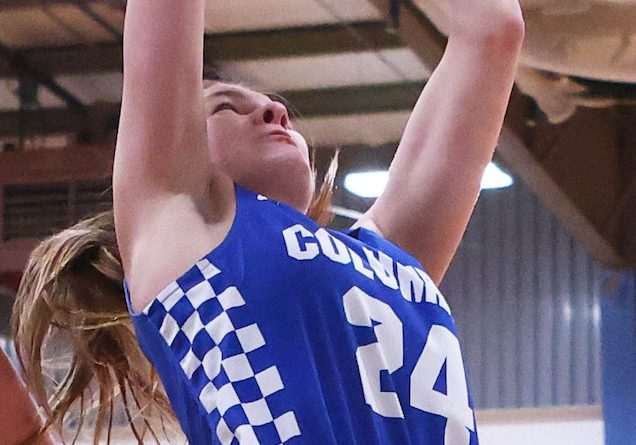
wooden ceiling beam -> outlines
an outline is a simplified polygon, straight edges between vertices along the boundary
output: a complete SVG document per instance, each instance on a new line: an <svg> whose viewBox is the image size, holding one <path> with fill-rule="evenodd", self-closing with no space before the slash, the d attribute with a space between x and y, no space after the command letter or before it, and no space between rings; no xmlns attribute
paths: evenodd
<svg viewBox="0 0 636 445"><path fill-rule="evenodd" d="M50 75L33 65L20 54L1 43L0 44L0 57L8 68L22 81L26 80L33 81L49 90L53 94L65 102L70 106L80 111L84 109L84 104L56 82Z"/></svg>
<svg viewBox="0 0 636 445"><path fill-rule="evenodd" d="M113 143L99 145L75 145L56 150L35 150L0 153L0 188L9 185L30 185L75 182L83 182L100 181L111 177L112 172L114 149ZM364 159L371 168L386 168L394 156L398 141L394 143L371 148L365 145L350 145L340 147L339 165L341 170L348 170L360 166L360 159ZM334 152L332 147L317 147L315 163L319 171L323 171L327 169Z"/></svg>
<svg viewBox="0 0 636 445"><path fill-rule="evenodd" d="M303 118L323 116L364 114L382 112L407 110L413 107L418 95L424 84L420 82L404 82L406 83L372 85L366 86L284 92L280 93ZM36 136L58 134L72 134L84 130L92 121L92 130L97 133L105 131L99 124L110 125L117 120L120 104L110 103L87 107L87 119L84 114L70 108L54 108L33 110L0 112L0 137L22 136Z"/></svg>
<svg viewBox="0 0 636 445"><path fill-rule="evenodd" d="M210 34L205 37L204 55L207 64L229 61L254 60L268 58L281 58L299 56L337 54L351 52L374 51L403 47L399 37L386 31L384 22L356 22L347 24L335 24L272 30L264 30L230 33ZM26 62L51 75L84 74L122 71L122 51L121 44L116 42L106 42L89 45L80 45L64 47L24 49L19 52ZM17 74L10 64L0 62L0 78L13 77Z"/></svg>
<svg viewBox="0 0 636 445"><path fill-rule="evenodd" d="M420 10L413 4L411 0L400 0L397 9L394 9L394 0L369 0L379 11L387 17L388 23L394 22L397 18L397 27L393 31L405 45L415 52L422 61L431 71L437 66L443 55L447 39ZM398 15L392 18L393 13Z"/></svg>
<svg viewBox="0 0 636 445"><path fill-rule="evenodd" d="M90 145L69 147L59 150L43 150L21 151L0 153L0 187L7 185L27 185L84 181L95 181L111 177L114 149L113 145Z"/></svg>
<svg viewBox="0 0 636 445"><path fill-rule="evenodd" d="M63 134L75 134L85 130L95 130L95 133L101 133L107 128L98 128L111 123L119 113L120 104L99 104L99 105L87 106L82 110L64 107L56 108L48 108L18 111L6 111L0 112L0 137L35 136L43 136Z"/></svg>
<svg viewBox="0 0 636 445"><path fill-rule="evenodd" d="M321 117L337 115L348 115L410 110L414 106L421 91L425 84L424 82L405 82L362 86L355 86L309 90L285 92L280 93L298 112L300 117Z"/></svg>
<svg viewBox="0 0 636 445"><path fill-rule="evenodd" d="M206 61L214 62L232 60L231 61L300 56L335 54L351 52L372 51L403 47L401 40L397 36L387 32L384 22L371 21L321 25L292 28L231 33L211 34L206 35L204 53Z"/></svg>
<svg viewBox="0 0 636 445"><path fill-rule="evenodd" d="M67 0L0 0L0 11L24 8L37 8L41 7L45 4L46 6L67 5L77 4L77 1ZM112 3L116 0L81 0L81 3L89 4L92 3ZM119 6L124 7L126 1L122 0L118 0Z"/></svg>

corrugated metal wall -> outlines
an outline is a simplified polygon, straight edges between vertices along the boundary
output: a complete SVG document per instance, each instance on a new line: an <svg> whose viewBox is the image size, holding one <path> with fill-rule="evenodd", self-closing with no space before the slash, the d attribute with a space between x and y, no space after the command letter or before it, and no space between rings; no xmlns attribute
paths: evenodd
<svg viewBox="0 0 636 445"><path fill-rule="evenodd" d="M495 408L601 404L600 333L600 281L601 267L589 257L555 217L549 213L523 185L517 183L512 188L483 191L464 239L441 287L452 308L459 330L476 408Z"/></svg>

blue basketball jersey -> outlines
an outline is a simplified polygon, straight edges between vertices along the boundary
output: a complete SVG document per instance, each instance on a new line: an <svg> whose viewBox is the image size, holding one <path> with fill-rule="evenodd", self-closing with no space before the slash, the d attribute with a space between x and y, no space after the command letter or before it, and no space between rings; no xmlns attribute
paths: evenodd
<svg viewBox="0 0 636 445"><path fill-rule="evenodd" d="M417 261L401 249L364 228L342 233L323 228L292 208L236 186L237 212L227 239L168 286L140 314L132 314L140 346L157 369L174 410L189 441L194 445L223 444L384 444L478 445L476 426L454 322L445 299Z"/></svg>

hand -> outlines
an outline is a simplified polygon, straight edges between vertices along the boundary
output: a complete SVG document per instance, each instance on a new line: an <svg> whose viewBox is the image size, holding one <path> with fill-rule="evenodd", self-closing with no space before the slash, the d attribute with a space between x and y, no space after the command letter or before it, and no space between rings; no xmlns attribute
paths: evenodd
<svg viewBox="0 0 636 445"><path fill-rule="evenodd" d="M523 35L523 18L521 8L518 0L416 0L416 4L440 27L442 31L451 37L456 36L463 36L469 39L481 39L496 36L507 38L513 33Z"/></svg>

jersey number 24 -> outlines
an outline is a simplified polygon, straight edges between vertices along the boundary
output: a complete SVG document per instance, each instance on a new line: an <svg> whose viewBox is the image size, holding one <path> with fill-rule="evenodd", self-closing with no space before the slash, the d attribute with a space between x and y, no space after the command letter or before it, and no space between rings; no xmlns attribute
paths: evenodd
<svg viewBox="0 0 636 445"><path fill-rule="evenodd" d="M422 351L410 376L410 406L432 414L443 416L447 419L444 440L444 445L468 445L470 440L470 431L474 431L474 419L473 412L469 405L465 374L458 340L444 325L432 325ZM357 348L356 357L366 403L378 414L385 417L405 418L397 393L380 390L380 371L385 370L392 374L404 365L403 332L402 322L388 304L372 297L357 287L353 287L343 297L344 310L349 323L355 326L373 327L377 341ZM446 361L446 395L433 388Z"/></svg>

